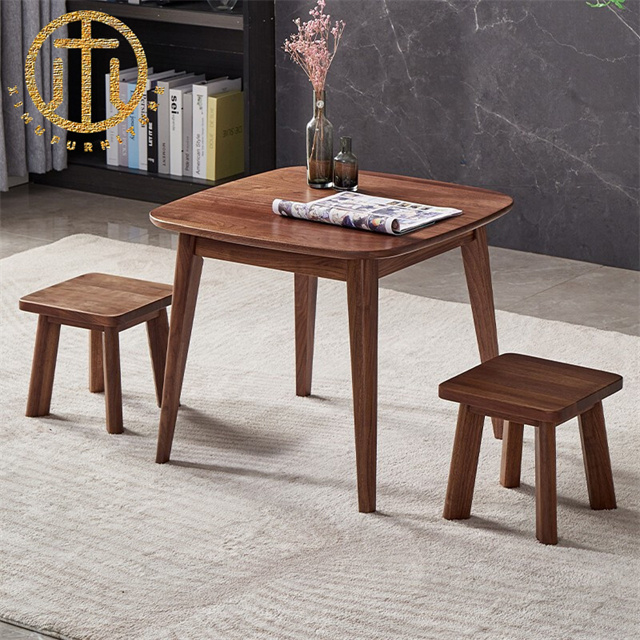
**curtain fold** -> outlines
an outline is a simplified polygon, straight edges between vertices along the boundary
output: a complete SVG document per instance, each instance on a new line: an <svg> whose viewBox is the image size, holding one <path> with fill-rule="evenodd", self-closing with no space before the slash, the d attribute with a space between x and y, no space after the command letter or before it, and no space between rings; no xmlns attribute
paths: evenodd
<svg viewBox="0 0 640 640"><path fill-rule="evenodd" d="M28 172L43 173L52 169L59 170L66 168L66 131L52 124L36 109L26 89L24 74L24 64L28 50L39 31L52 20L66 13L65 0L0 0L0 190L5 191L8 187L8 176L25 176ZM46 40L39 53L36 68L37 84L43 99L47 102L52 99L52 62L55 57L62 58L64 66L64 102L55 112L66 118L68 103L67 80L67 50L53 48L54 38L67 37L67 28L62 27ZM27 124L19 117L27 111L33 120ZM8 87L18 86L18 95L9 95ZM38 126L45 128L45 133L39 136L34 133ZM51 145L53 135L60 136L60 142ZM24 102L20 108L13 106L20 101Z"/></svg>

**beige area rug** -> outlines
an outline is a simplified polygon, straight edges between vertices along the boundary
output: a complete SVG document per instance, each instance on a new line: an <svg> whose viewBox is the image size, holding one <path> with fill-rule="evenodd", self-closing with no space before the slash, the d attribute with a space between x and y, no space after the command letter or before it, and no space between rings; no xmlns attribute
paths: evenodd
<svg viewBox="0 0 640 640"><path fill-rule="evenodd" d="M17 311L20 295L83 272L101 271L172 282L174 252L86 236L76 236L2 260L2 328L0 496L0 618L70 638L99 640L278 639L382 640L403 639L629 639L638 637L639 392L638 341L630 336L506 313L497 314L502 351L516 350L619 372L625 376L625 389L605 402L619 509L605 513L589 510L576 420L558 429L559 546L547 547L535 542L533 429L526 428L522 488L508 491L498 484L500 445L486 427L471 520L447 523L441 517L457 407L437 398L437 383L478 362L469 306L381 290L378 515L357 513L345 288L342 283L323 281L320 286L313 398L299 398L294 395L293 275L214 261L206 261L171 464L154 464L158 416L143 326L122 334L125 435L111 436L105 432L103 397L87 393L87 335L79 329L63 328L50 418L23 418L37 317Z"/></svg>

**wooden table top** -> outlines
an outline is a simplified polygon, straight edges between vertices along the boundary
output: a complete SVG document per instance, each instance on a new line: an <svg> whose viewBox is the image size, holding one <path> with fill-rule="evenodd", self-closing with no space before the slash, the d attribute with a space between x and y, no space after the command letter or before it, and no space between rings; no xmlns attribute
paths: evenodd
<svg viewBox="0 0 640 640"><path fill-rule="evenodd" d="M505 214L513 204L512 198L500 193L477 188L416 178L364 171L360 172L359 185L360 193L433 205L460 208L464 214L402 236L392 236L279 216L272 212L272 202L275 198L307 202L331 195L335 191L311 189L307 186L305 167L288 167L251 176L194 194L154 209L149 216L153 224L164 229L230 243L318 256L351 259L381 258L406 254L469 232Z"/></svg>

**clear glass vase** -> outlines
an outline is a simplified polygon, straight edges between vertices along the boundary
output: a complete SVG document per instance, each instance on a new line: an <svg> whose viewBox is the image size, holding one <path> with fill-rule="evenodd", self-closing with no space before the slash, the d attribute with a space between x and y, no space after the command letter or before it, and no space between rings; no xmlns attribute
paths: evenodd
<svg viewBox="0 0 640 640"><path fill-rule="evenodd" d="M314 115L312 119L306 126L307 175L308 185L313 188L324 189L333 187L333 127L326 117L326 100L325 91L314 91Z"/></svg>

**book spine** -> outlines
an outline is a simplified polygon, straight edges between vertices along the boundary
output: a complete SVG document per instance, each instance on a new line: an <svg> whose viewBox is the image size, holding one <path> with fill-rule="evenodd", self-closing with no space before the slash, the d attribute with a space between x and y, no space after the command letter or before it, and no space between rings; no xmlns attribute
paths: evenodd
<svg viewBox="0 0 640 640"><path fill-rule="evenodd" d="M158 173L165 174L169 174L170 162L170 141L169 137L170 117L169 105L170 91L167 82L158 82L157 86L165 90L157 96L158 110L158 125L157 129L158 151Z"/></svg>
<svg viewBox="0 0 640 640"><path fill-rule="evenodd" d="M206 179L206 155L207 133L207 86L194 86L193 93L193 177Z"/></svg>
<svg viewBox="0 0 640 640"><path fill-rule="evenodd" d="M193 153L192 137L193 129L193 92L188 92L183 95L183 111L182 136L183 134L182 145L183 152L182 161L182 175L187 176L193 176L193 171L192 167Z"/></svg>
<svg viewBox="0 0 640 640"><path fill-rule="evenodd" d="M112 166L118 166L118 148L117 135L118 131L117 126L106 129L106 138L109 144L106 150L106 164ZM117 114L116 107L111 103L110 96L110 75L108 72L105 76L105 96L106 118L107 120Z"/></svg>
<svg viewBox="0 0 640 640"><path fill-rule="evenodd" d="M138 144L137 135L139 127L138 119L139 117L139 104L127 118L128 152L128 167L132 169L139 169L138 155ZM135 91L136 84L131 82L132 83L128 83L128 101L130 101Z"/></svg>
<svg viewBox="0 0 640 640"><path fill-rule="evenodd" d="M207 150L206 161L206 178L209 180L215 180L215 166L216 156L215 152L216 146L217 124L217 110L218 100L213 96L208 98L207 103L208 108L207 113L207 133L206 146Z"/></svg>
<svg viewBox="0 0 640 640"><path fill-rule="evenodd" d="M126 131L128 124L128 118L126 118L118 124L118 134L123 142L118 144L118 162L119 166L128 167L128 137L129 135ZM124 81L120 81L119 86L120 84L120 100L127 104L128 98L129 91L128 86L128 82Z"/></svg>
<svg viewBox="0 0 640 640"><path fill-rule="evenodd" d="M136 122L137 132L136 136L138 144L138 168L142 170L147 170L148 166L148 155L147 150L148 146L147 137L147 127L144 123L144 118L147 113L147 92L146 90L143 94L138 107L139 113ZM147 83L147 91L151 87L150 83Z"/></svg>
<svg viewBox="0 0 640 640"><path fill-rule="evenodd" d="M178 176L182 176L182 156L183 152L182 143L182 120L183 92L179 89L170 89L170 174Z"/></svg>
<svg viewBox="0 0 640 640"><path fill-rule="evenodd" d="M148 109L147 115L149 119L147 126L147 171L154 173L158 173L158 156L157 137L158 115L157 110L152 110ZM147 93L147 104L152 101L155 101L155 94L152 90Z"/></svg>

